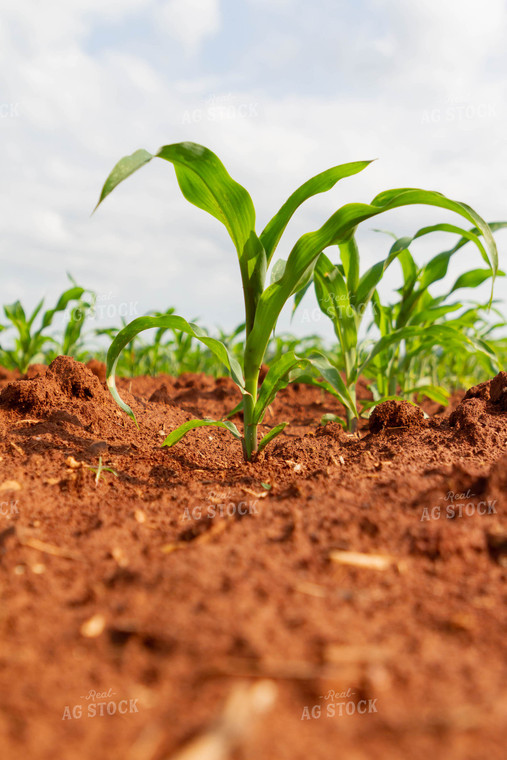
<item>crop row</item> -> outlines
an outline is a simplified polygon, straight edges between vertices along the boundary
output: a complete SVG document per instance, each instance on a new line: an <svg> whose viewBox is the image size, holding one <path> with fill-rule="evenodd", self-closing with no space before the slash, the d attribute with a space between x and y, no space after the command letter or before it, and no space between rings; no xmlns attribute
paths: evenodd
<svg viewBox="0 0 507 760"><path fill-rule="evenodd" d="M238 257L245 308L245 321L231 334L211 335L208 330L175 314L173 309L148 314L116 328L95 330L95 336L108 336L112 341L106 356L108 386L117 403L135 420L133 412L119 396L115 383L116 374L203 372L215 375L227 372L239 388L244 423L242 432L229 420L191 420L170 434L163 445L173 445L192 429L204 425L225 427L241 442L245 460L253 459L286 425L281 422L259 441L256 430L278 391L292 381L311 383L332 393L346 409L342 424L352 431L373 404L393 396L414 400L424 395L444 404L450 391L487 378L506 365L505 319L493 299L494 280L505 275L499 268L494 232L507 225L504 221L487 224L471 207L434 191L406 188L384 191L368 203L350 203L338 209L319 229L301 236L285 259L274 260L275 251L293 214L308 198L333 188L337 182L364 170L370 162L364 161L338 165L311 178L291 195L259 235L255 232L255 210L248 192L232 179L216 155L199 144L181 143L162 147L155 156L142 149L120 160L104 184L98 205L126 178L156 157L172 163L181 192L189 202L212 215L226 227ZM3 308L12 333L10 348L0 348L0 363L24 371L30 362L62 353L88 359L84 328L86 318L96 307L94 294L73 283L61 296L55 308L43 312L43 301L28 317L19 302ZM363 272L356 234L361 223L384 212L418 203L448 210L468 222L467 228L446 222L425 226L409 237L394 238L384 257ZM313 287L321 313L331 320L336 338L335 346L326 346L317 334L302 339L275 333L279 315L288 302L296 312L309 288ZM411 246L418 239L441 240L443 233L450 238L450 246L423 264L416 263ZM455 256L461 255L467 245L469 258L475 247L479 263L456 278L451 287L441 288ZM377 288L394 261L400 263L401 281L396 298L384 303ZM374 398L372 403L358 404L356 389L360 376L366 379ZM53 319L59 311L69 315L60 336L49 335ZM471 298L486 280L491 282L490 298L485 304ZM141 331L155 329L151 342L138 338ZM259 378L262 364L270 367L261 383Z"/></svg>

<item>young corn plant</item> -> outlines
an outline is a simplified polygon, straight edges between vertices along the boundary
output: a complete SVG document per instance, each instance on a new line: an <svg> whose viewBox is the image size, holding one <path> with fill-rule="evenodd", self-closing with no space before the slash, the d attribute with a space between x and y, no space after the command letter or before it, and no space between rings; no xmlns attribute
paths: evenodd
<svg viewBox="0 0 507 760"><path fill-rule="evenodd" d="M46 333L51 326L56 314L67 310L68 306L72 303L82 311L91 306L85 298L87 292L93 299L93 294L78 286L71 279L72 284L59 298L54 308L44 311L39 326L36 330L35 325L43 307L44 298L37 305L31 315L27 316L19 300L9 305L4 306L4 313L11 324L4 329L14 328L17 334L14 339L14 348L0 348L0 363L7 367L18 369L21 373L25 373L31 363L44 360L47 354L52 355L46 349L47 343L60 347L57 353L72 354L79 344L83 321L71 319L67 322L61 343Z"/></svg>
<svg viewBox="0 0 507 760"><path fill-rule="evenodd" d="M446 304L446 298L457 289L479 284L497 273L496 264L492 266L486 250L479 237L482 233L477 227L470 231L448 224L438 224L418 231L413 238L402 238L393 244L386 259L377 263L361 276L359 251L354 239L338 246L341 260L340 264L333 264L323 252L317 261L313 277L316 296L321 310L331 318L340 349L336 369L342 371L353 405L348 404L339 384L310 377L304 379L324 388L337 397L346 408L346 428L355 431L360 414L356 397L356 385L361 375L369 376L373 372L377 379L377 387L373 386L375 404L398 395L398 380L403 383L403 378L410 378L414 365L421 365L422 358L439 344L448 350L461 351L465 348L488 353L491 359L492 352L483 341L473 339L460 329L457 321L442 323L444 316L460 308L462 304ZM473 241L488 265L487 269L474 270L461 276L447 295L433 299L428 292L428 287L445 276L450 259L467 241ZM433 232L446 232L460 235L460 240L452 249L435 257L422 269L417 270L408 248L412 241ZM402 315L397 319L387 319L391 312L381 306L377 288L386 270L396 259L400 260L405 276L401 305L392 312ZM366 312L373 310L380 333L379 340L360 341L359 332ZM401 394L409 397L417 391L404 385ZM436 388L432 390L442 403L443 391ZM296 296L295 308L300 304L302 292ZM366 411L372 404L365 403L362 410ZM431 395L430 385L426 385L424 389ZM418 391L423 390L422 383L418 381ZM406 346L401 363L402 346ZM405 307L408 300L412 308Z"/></svg>
<svg viewBox="0 0 507 760"><path fill-rule="evenodd" d="M505 355L501 351L502 341L492 336L500 328L505 336L506 323L503 314L496 308L487 311L483 304L472 303L459 318L459 329L467 333L471 338L485 343L491 353L466 351L452 352L441 349L436 351L428 351L423 359L427 375L434 387L439 386L445 377L446 388L446 395L460 389L466 389L480 382L488 380L502 368L506 366ZM491 323L492 312L497 315L499 321ZM443 401L439 398L434 398L445 407L448 398ZM423 394L432 398L431 394L423 390Z"/></svg>
<svg viewBox="0 0 507 760"><path fill-rule="evenodd" d="M95 473L95 487L98 487L101 477L103 472L107 472L110 473L116 477L119 475L113 468L109 467L103 465L101 456L99 456L98 465L97 467L89 466L88 464L88 469Z"/></svg>
<svg viewBox="0 0 507 760"><path fill-rule="evenodd" d="M382 306L378 292L373 295L374 319L371 325L376 325L382 337L397 334L406 327L413 327L412 335L408 335L403 341L391 343L375 357L367 371L374 371L375 382L370 386L376 399L398 395L409 398L416 393L425 395L442 404L446 403L446 392L439 384L436 370L438 355L428 337L427 328L442 326L444 330L439 344L443 355L453 354L465 357L471 353L474 362L488 368L490 374L498 370L498 362L492 348L485 339L486 335L472 329L482 318L479 313L485 307L465 308L465 301L455 295L460 291L476 288L493 276L490 268L479 268L468 270L457 278L451 288L439 296L433 296L429 290L447 275L449 265L453 256L474 238L468 235L480 236L481 232L476 227L463 236L460 229L445 229L460 235L457 243L448 250L438 254L422 267L416 265L409 248L414 240L432 231L432 228L423 228L412 238L402 238L393 245L402 249L398 256L403 276L403 285L398 291L400 297L397 302L388 306ZM492 232L505 227L506 223L495 222L489 225ZM496 276L506 276L498 271ZM461 350L456 343L462 343ZM448 343L449 338L455 345Z"/></svg>
<svg viewBox="0 0 507 760"><path fill-rule="evenodd" d="M263 421L265 413L279 390L287 385L295 373L311 365L340 392L350 410L355 410L355 402L339 373L322 354L305 359L290 351L273 363L259 388L259 373L271 336L284 305L309 282L322 251L332 245L339 244L349 291L354 292L359 286L359 260L354 238L355 229L362 222L392 209L414 204L425 204L455 211L482 231L487 246L482 249L489 267L496 273L498 262L495 243L487 224L469 207L435 192L406 188L386 191L376 196L370 204L352 203L339 208L319 229L302 235L293 246L286 261L276 263L270 284L266 285L267 272L286 226L296 211L306 200L335 186L338 181L356 174L366 168L371 161L359 161L335 166L313 177L297 189L258 235L255 229L255 209L249 193L230 176L216 155L202 145L187 142L165 145L154 155L142 149L120 160L115 166L103 186L97 206L125 179L153 159L159 158L173 165L181 192L189 202L212 215L226 227L238 257L244 296L245 316L245 343L242 361L238 361L221 341L210 337L196 325L177 315L139 317L121 330L111 344L107 358L108 386L117 403L135 420L132 410L119 396L115 383L115 371L120 353L133 337L145 329L167 327L184 332L206 345L223 363L241 392L243 401L243 433L227 420L192 420L179 427L166 438L163 445L172 446L190 430L205 425L225 427L242 443L244 459L250 461L286 426L284 422L276 425L258 442L258 427ZM382 262L361 283L361 289L368 295L373 292L386 265Z"/></svg>

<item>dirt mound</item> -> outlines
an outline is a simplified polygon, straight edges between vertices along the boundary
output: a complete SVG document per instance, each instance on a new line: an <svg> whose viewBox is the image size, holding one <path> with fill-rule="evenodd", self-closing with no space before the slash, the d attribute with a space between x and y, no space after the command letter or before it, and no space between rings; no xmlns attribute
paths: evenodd
<svg viewBox="0 0 507 760"><path fill-rule="evenodd" d="M504 759L507 737L505 710L507 523L507 416L502 409L505 383L497 378L462 401L453 426L446 417L426 423L413 405L388 402L376 408L381 434L346 434L337 423L318 424L324 413L344 414L335 398L303 383L283 390L268 409L260 435L283 420L290 423L253 463L243 463L240 444L223 429L201 427L170 449L160 447L166 434L192 414L220 419L241 399L231 380L194 375L118 379L121 395L134 410L139 428L116 405L94 371L62 356L42 375L40 368L30 379L15 377L0 395L0 756L7 758L98 760L133 757L146 760L177 757L194 740L219 744L226 733L236 744L226 757L269 760L305 757L319 760L336 755L358 758ZM269 687L274 698L259 712L257 688ZM466 427L482 436L480 446L469 439ZM135 707L120 716L115 710L126 703ZM375 705L371 713L359 713L364 703Z"/></svg>
<svg viewBox="0 0 507 760"><path fill-rule="evenodd" d="M507 411L507 372L503 371L490 381L490 398L492 403L497 405L503 411Z"/></svg>
<svg viewBox="0 0 507 760"><path fill-rule="evenodd" d="M507 372L501 372L491 380L474 387L467 391L463 400L449 417L449 424L467 438L470 443L477 444L483 444L492 439L498 442L503 426L500 418L507 409Z"/></svg>
<svg viewBox="0 0 507 760"><path fill-rule="evenodd" d="M91 359L93 360L88 361L86 365L89 370L99 379L101 383L106 383L106 364L95 359Z"/></svg>
<svg viewBox="0 0 507 760"><path fill-rule="evenodd" d="M421 409L404 400L390 400L379 404L375 407L369 418L369 431L372 433L378 433L388 428L401 428L416 429L425 427L427 422Z"/></svg>
<svg viewBox="0 0 507 760"><path fill-rule="evenodd" d="M153 392L149 398L149 403L160 403L164 404L173 405L174 403L170 396L165 383L161 383L163 384Z"/></svg>
<svg viewBox="0 0 507 760"><path fill-rule="evenodd" d="M104 389L95 375L82 364L69 357L59 355L49 366L46 371L41 372L36 364L37 371L29 373L26 379L17 380L9 384L0 394L0 406L25 413L29 412L43 416L63 403L77 401L92 401L98 403L110 402L110 394Z"/></svg>

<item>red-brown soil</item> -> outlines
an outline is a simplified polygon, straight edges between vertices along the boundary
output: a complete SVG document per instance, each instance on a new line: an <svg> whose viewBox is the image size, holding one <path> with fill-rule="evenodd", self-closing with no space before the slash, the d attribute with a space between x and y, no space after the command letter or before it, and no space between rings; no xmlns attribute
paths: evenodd
<svg viewBox="0 0 507 760"><path fill-rule="evenodd" d="M5 760L282 760L344 758L348 760L504 759L507 753L507 519L507 374L458 397L447 411L431 408L430 420L399 402L377 408L369 430L349 436L335 423L319 426L322 414L340 412L336 401L318 389L297 384L281 392L265 419L269 427L284 419L291 424L253 465L242 462L240 444L223 429L200 428L171 449L160 448L166 433L192 416L223 416L239 401L232 381L196 375L119 380L120 391L137 416L140 430L115 404L104 385L102 365L85 366L61 356L48 368L32 366L26 378L0 371L0 759ZM98 459L118 474L104 471L96 485Z"/></svg>

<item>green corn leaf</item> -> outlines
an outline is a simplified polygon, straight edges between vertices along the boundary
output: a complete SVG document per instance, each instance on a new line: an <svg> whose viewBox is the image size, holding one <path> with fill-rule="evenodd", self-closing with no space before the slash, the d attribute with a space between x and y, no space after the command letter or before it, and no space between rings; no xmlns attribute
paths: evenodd
<svg viewBox="0 0 507 760"><path fill-rule="evenodd" d="M124 180L152 159L153 155L145 150L141 149L136 151L132 154L121 159L116 164L106 180L104 184L97 204L94 210L94 212L107 196Z"/></svg>
<svg viewBox="0 0 507 760"><path fill-rule="evenodd" d="M360 319L349 302L349 290L344 278L338 267L334 266L324 253L318 258L314 273L314 281L317 300L322 311L331 319L342 350L346 352L355 350L357 343L357 325Z"/></svg>
<svg viewBox="0 0 507 760"><path fill-rule="evenodd" d="M414 238L408 237L398 239L394 233L387 230L381 230L375 229L374 232L379 232L390 237L394 238L395 242L391 248L390 254L396 252L396 257L400 262L403 274L403 279L404 283L399 292L410 290L416 280L418 271L417 266L408 248ZM366 278L367 273L362 279ZM384 261L379 263L383 265Z"/></svg>
<svg viewBox="0 0 507 760"><path fill-rule="evenodd" d="M422 310L415 313L410 322L411 325L435 324L440 319L448 314L456 311L462 307L462 303L454 303Z"/></svg>
<svg viewBox="0 0 507 760"><path fill-rule="evenodd" d="M243 394L245 394L244 380L241 368L238 362L230 353L224 344L217 340L208 336L199 326L188 322L180 316L172 315L139 317L119 331L108 350L107 359L107 383L111 393L120 407L135 421L134 413L126 403L121 399L116 388L115 377L116 366L121 352L136 335L147 329L164 327L188 334L197 339L209 348L226 367Z"/></svg>
<svg viewBox="0 0 507 760"><path fill-rule="evenodd" d="M313 177L302 185L293 193L267 225L261 234L260 239L266 252L268 265L270 262L277 245L288 223L295 212L306 200L318 194L330 190L340 180L358 173L368 166L372 161L353 162L333 167Z"/></svg>
<svg viewBox="0 0 507 760"><path fill-rule="evenodd" d="M451 200L436 191L428 191L412 188L404 189L387 191L380 194L372 201L372 205L384 206L388 204L390 208L416 204L425 204L439 207L456 212L475 225L475 231L465 231L452 225L440 224L425 228L416 237L438 230L447 231L460 231L466 240L473 240L479 249L486 263L490 266L494 277L498 268L498 253L491 229L485 221L470 207L465 203ZM483 235L486 245L486 250L477 239L479 234Z"/></svg>
<svg viewBox="0 0 507 760"><path fill-rule="evenodd" d="M318 371L328 386L334 391L333 395L338 395L341 402L346 408L357 416L357 408L354 400L349 390L336 367L332 365L324 355L317 352L309 357L309 360L314 369Z"/></svg>
<svg viewBox="0 0 507 760"><path fill-rule="evenodd" d="M397 258L401 265L404 282L402 292L409 292L413 287L417 279L418 269L416 264L407 246L403 250L398 253Z"/></svg>
<svg viewBox="0 0 507 760"><path fill-rule="evenodd" d="M162 445L163 446L171 447L181 440L189 431L203 426L220 427L224 428L233 434L236 439L241 440L241 435L236 426L230 422L221 420L217 421L209 420L205 419L201 420L195 419L185 423L169 434L164 441Z"/></svg>
<svg viewBox="0 0 507 760"><path fill-rule="evenodd" d="M420 278L420 283L421 289L424 289L445 277L447 273L450 260L455 252L453 251L449 251L447 252L443 252L434 257L423 267Z"/></svg>
<svg viewBox="0 0 507 760"><path fill-rule="evenodd" d="M474 242L483 258L488 261L487 254L478 236L481 232L475 228L469 231L455 225L442 223L422 228L411 238L403 238L398 241L393 248L397 246L406 248L403 252L399 254L403 270L410 279L405 278L405 283L401 291L403 298L401 309L396 321L396 326L400 328L413 321L412 315L416 307L420 309L425 305L424 301L427 288L432 284L440 280L446 275L450 259L468 241ZM414 271L415 264L408 251L408 246L415 240L434 232L446 232L461 235L458 241L450 250L440 253L434 257L420 270L415 269L415 280ZM415 284L420 285L416 290ZM443 301L448 296L443 296Z"/></svg>
<svg viewBox="0 0 507 760"><path fill-rule="evenodd" d="M29 321L28 319L28 324L29 328L31 328L33 324L33 323L43 307L44 299L41 299L41 300L37 305L31 315Z"/></svg>
<svg viewBox="0 0 507 760"><path fill-rule="evenodd" d="M273 283L280 279L284 275L286 265L286 261L282 259L278 259L275 263L271 272L271 283Z"/></svg>
<svg viewBox="0 0 507 760"><path fill-rule="evenodd" d="M352 236L343 241L338 241L338 245L340 252L340 256L344 269L350 301L354 303L359 283L359 276L360 260L358 247L355 238Z"/></svg>
<svg viewBox="0 0 507 760"><path fill-rule="evenodd" d="M443 345L463 345L467 343L472 346L477 344L475 342L452 327L447 325L426 325L422 326L409 326L397 329L391 333L380 338L366 358L358 371L359 377L375 356L394 345L401 343L401 341L416 338L422 340L430 345L434 345L438 344ZM419 348L415 350L415 356L420 350ZM411 355L407 353L407 358Z"/></svg>
<svg viewBox="0 0 507 760"><path fill-rule="evenodd" d="M489 222L488 226L492 233L507 227L507 222ZM462 247L469 242L470 238L468 234L462 236L458 241L453 248L454 252L458 250ZM482 235L482 230L476 227L472 227L468 232L474 235L478 236ZM489 263L487 257L486 259L483 253L482 256L486 263ZM427 228L431 231L432 228Z"/></svg>
<svg viewBox="0 0 507 760"><path fill-rule="evenodd" d="M467 272L458 277L450 291L450 293L462 288L475 288L491 277L491 271L488 269L475 269ZM496 276L505 276L504 272L499 271Z"/></svg>
<svg viewBox="0 0 507 760"><path fill-rule="evenodd" d="M420 394L425 396L429 399L445 407L448 405L450 396L449 392L445 389L439 386L429 385L419 385L405 391L405 395L411 395Z"/></svg>
<svg viewBox="0 0 507 760"><path fill-rule="evenodd" d="M26 329L28 325L25 312L19 300L12 304L3 306L5 315L20 332L24 328Z"/></svg>
<svg viewBox="0 0 507 760"><path fill-rule="evenodd" d="M214 153L203 146L190 142L165 145L154 155L144 150L139 150L118 162L105 182L97 206L107 197L118 184L156 156L173 164L180 189L187 200L199 208L206 211L224 224L236 248L239 260L245 296L246 322L249 328L253 321L257 301L263 289L267 265L266 255L262 245L255 232L255 210L251 198L246 189L232 179L222 163Z"/></svg>
<svg viewBox="0 0 507 760"><path fill-rule="evenodd" d="M72 287L63 293L58 300L57 304L53 309L47 310L44 314L40 331L51 325L55 314L65 310L70 302L75 300L78 301L85 292L85 289L81 287Z"/></svg>
<svg viewBox="0 0 507 760"><path fill-rule="evenodd" d="M259 443L258 448L259 453L265 448L267 444L283 431L283 430L288 424L288 422L282 422L273 428L263 437Z"/></svg>
<svg viewBox="0 0 507 760"><path fill-rule="evenodd" d="M399 258L401 264L405 282L403 287L406 289L410 288L415 283L417 276L417 268L408 248L413 239L405 237L396 241L391 248L387 258L375 264L360 278L357 289L356 302L359 305L363 304L367 305L370 301L377 286L380 282L386 270L395 259Z"/></svg>
<svg viewBox="0 0 507 760"><path fill-rule="evenodd" d="M255 210L250 196L245 188L231 178L222 163L214 153L203 146L193 143L188 142L163 146L155 155L174 164L178 181L183 194L187 200L200 208L209 212L225 225L240 257L241 257L255 227Z"/></svg>
<svg viewBox="0 0 507 760"><path fill-rule="evenodd" d="M297 285L308 272L321 252L330 245L348 240L361 222L389 210L418 203L437 206L456 212L476 225L483 235L488 249L488 261L493 274L493 281L498 268L498 256L495 242L487 225L476 213L465 204L450 200L436 192L412 189L388 191L377 196L370 205L364 204L348 204L335 212L319 230L303 235L296 243L289 256L284 274L279 280L268 287L259 299L254 325L247 341L247 350L251 350L253 356L260 365L271 333L280 312Z"/></svg>
<svg viewBox="0 0 507 760"><path fill-rule="evenodd" d="M299 289L296 293L294 297L294 301L291 316L291 321L293 318L295 313L302 301L308 290L311 287L312 281L311 275L310 277L304 286Z"/></svg>
<svg viewBox="0 0 507 760"><path fill-rule="evenodd" d="M272 363L261 386L253 414L254 423L258 423L262 422L267 407L271 404L279 390L286 387L289 383L291 372L298 368L302 369L308 366L308 360L297 356L293 351L289 351Z"/></svg>
<svg viewBox="0 0 507 760"><path fill-rule="evenodd" d="M320 425L323 426L329 422L335 422L339 424L345 431L347 427L347 424L345 420L339 416L332 413L326 413L321 417L320 421Z"/></svg>

